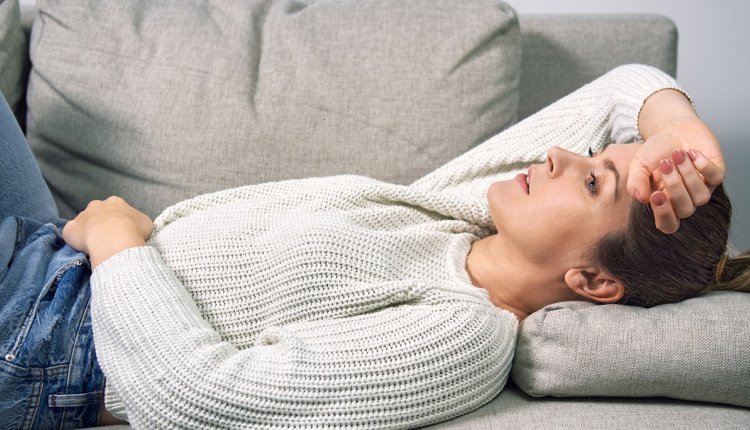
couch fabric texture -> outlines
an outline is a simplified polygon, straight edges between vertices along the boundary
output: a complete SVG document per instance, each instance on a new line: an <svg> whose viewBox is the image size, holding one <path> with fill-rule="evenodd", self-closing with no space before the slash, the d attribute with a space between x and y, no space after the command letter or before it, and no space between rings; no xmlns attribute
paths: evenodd
<svg viewBox="0 0 750 430"><path fill-rule="evenodd" d="M28 140L55 195L62 216L71 217L92 199L118 194L154 217L167 206L198 194L251 183L353 172L396 183L409 183L515 122L520 76L520 35L515 14L509 6L492 0L457 2L450 0L374 0L363 2L317 1L198 2L187 8L183 1L153 1L103 2L96 0L40 0L39 15L32 32L30 51L34 67L30 75Z"/></svg>
<svg viewBox="0 0 750 430"><path fill-rule="evenodd" d="M0 1L0 89L19 121L24 122L21 116L28 70L27 39L21 24L19 7L17 1Z"/></svg>
<svg viewBox="0 0 750 430"><path fill-rule="evenodd" d="M713 292L702 297L646 309L632 306L599 306L586 302L567 302L550 305L532 314L522 322L512 370L512 379L525 392L533 396L661 396L750 407L750 311L750 294L738 292Z"/></svg>
<svg viewBox="0 0 750 430"><path fill-rule="evenodd" d="M395 0L223 2L40 0L30 42L21 27L16 0L0 0L0 89L22 119L27 105L27 136L64 217L73 215L91 199L118 194L153 216L172 203L207 191L271 180L331 174L354 173L406 184L515 122L621 63L637 62L653 65L674 75L677 32L669 18L650 15L602 16L516 16L507 4L490 0L400 2ZM521 326L512 378L505 390L487 405L467 415L429 428L679 428L748 428L750 409L730 405L750 406L748 387L748 294L715 293L691 301L648 309L571 302L552 305L528 317ZM30 51L33 66L26 85ZM666 396L697 401L672 400L650 396Z"/></svg>

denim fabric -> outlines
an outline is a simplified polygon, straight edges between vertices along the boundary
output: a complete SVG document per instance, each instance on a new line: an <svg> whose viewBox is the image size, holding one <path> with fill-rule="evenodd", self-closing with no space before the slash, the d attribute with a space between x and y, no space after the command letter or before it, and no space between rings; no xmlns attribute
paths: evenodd
<svg viewBox="0 0 750 430"><path fill-rule="evenodd" d="M21 216L43 222L52 222L61 226L65 221L59 218L58 211L48 187L16 120L2 93L0 93L0 220L8 216Z"/></svg>
<svg viewBox="0 0 750 430"><path fill-rule="evenodd" d="M49 190L19 127L4 98L0 93L0 430L15 429L79 428L96 425L103 402L104 377L95 357L89 307L90 291L89 286L90 268L86 256L65 245L59 232L66 221L60 218Z"/></svg>
<svg viewBox="0 0 750 430"><path fill-rule="evenodd" d="M103 402L104 377L95 356L89 307L90 297L89 279L90 269L88 260L85 255L65 245L57 226L51 223L45 224L19 217L8 217L0 221L0 330L3 335L0 341L0 429L77 428L96 425Z"/></svg>

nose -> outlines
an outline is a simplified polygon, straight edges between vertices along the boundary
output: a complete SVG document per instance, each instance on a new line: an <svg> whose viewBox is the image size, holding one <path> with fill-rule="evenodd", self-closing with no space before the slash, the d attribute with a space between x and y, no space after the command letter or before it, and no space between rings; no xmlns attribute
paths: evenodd
<svg viewBox="0 0 750 430"><path fill-rule="evenodd" d="M547 155L546 165L549 175L554 178L563 174L565 170L579 162L584 158L580 155L566 150L557 146L549 148Z"/></svg>

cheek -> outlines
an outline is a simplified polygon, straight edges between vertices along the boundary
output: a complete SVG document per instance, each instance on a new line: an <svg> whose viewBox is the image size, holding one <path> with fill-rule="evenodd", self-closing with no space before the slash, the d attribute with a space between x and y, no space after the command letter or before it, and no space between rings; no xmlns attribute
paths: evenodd
<svg viewBox="0 0 750 430"><path fill-rule="evenodd" d="M575 242L585 236L589 230L587 223L587 213L579 210L559 199L550 199L545 206L534 212L535 224L546 240L550 241L552 245L557 245Z"/></svg>
<svg viewBox="0 0 750 430"><path fill-rule="evenodd" d="M530 240L536 241L540 245L548 246L559 250L568 249L578 249L586 246L596 239L604 228L598 215L588 203L575 196L571 196L561 191L557 191L538 196L528 210L518 215L526 217L520 221L526 223L525 233Z"/></svg>

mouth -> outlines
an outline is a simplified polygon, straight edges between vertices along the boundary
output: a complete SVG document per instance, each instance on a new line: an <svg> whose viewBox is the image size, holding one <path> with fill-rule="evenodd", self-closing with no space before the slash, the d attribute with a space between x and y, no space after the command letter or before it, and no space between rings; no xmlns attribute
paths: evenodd
<svg viewBox="0 0 750 430"><path fill-rule="evenodd" d="M528 175L523 173L519 173L515 178L516 182L527 195L529 194L529 177Z"/></svg>

